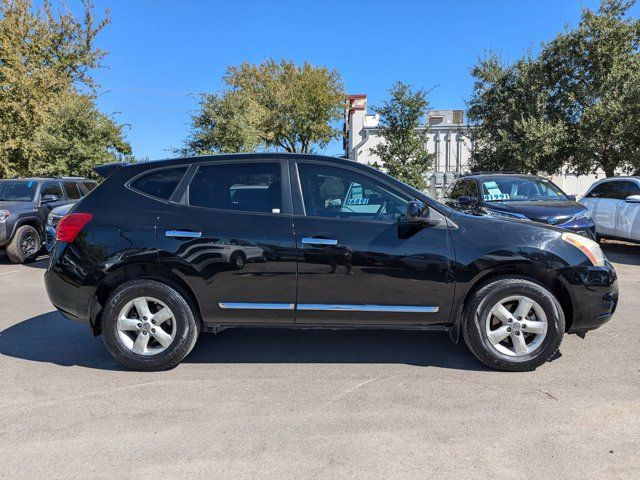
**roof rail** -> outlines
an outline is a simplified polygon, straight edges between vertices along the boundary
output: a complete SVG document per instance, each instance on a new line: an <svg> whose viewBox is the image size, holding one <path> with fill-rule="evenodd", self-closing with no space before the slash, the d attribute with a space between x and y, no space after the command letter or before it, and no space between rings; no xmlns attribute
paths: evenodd
<svg viewBox="0 0 640 480"><path fill-rule="evenodd" d="M503 174L524 175L524 174L518 172L508 171L473 171L465 173L464 172L461 176L482 175L488 175Z"/></svg>

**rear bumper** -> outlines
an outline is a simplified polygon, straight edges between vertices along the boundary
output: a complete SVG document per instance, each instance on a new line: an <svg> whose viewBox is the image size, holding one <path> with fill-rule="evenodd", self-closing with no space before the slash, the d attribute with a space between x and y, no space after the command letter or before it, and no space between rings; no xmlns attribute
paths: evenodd
<svg viewBox="0 0 640 480"><path fill-rule="evenodd" d="M61 244L52 252L50 265L45 273L44 280L47 293L52 304L67 318L81 322L90 323L92 302L96 291L98 272L92 269L82 268L77 264L59 258L60 251L64 249L65 244Z"/></svg>
<svg viewBox="0 0 640 480"><path fill-rule="evenodd" d="M578 267L561 269L561 277L570 296L573 309L572 319L567 333L581 333L598 328L609 321L612 317L617 307L619 290L616 272L608 262L605 267Z"/></svg>

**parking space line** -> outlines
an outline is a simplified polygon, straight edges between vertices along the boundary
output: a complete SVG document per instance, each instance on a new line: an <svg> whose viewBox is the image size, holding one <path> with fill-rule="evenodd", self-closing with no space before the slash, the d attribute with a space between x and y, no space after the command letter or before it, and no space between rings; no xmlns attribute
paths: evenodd
<svg viewBox="0 0 640 480"><path fill-rule="evenodd" d="M13 270L15 271L3 272L5 273L0 273L0 276L8 275L9 274L18 272L20 270Z"/></svg>

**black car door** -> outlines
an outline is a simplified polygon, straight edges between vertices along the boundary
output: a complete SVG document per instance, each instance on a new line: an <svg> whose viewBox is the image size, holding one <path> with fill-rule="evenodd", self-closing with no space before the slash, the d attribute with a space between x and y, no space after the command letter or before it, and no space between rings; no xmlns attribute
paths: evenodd
<svg viewBox="0 0 640 480"><path fill-rule="evenodd" d="M398 325L403 324L427 325L447 322L450 316L453 293L450 272L452 253L446 221L443 215L432 209L432 216L439 224L422 228L407 237L399 234L398 217L406 211L406 206L412 197L380 179L359 169L308 160L291 161L293 184L294 220L298 253L298 286L296 324Z"/></svg>
<svg viewBox="0 0 640 480"><path fill-rule="evenodd" d="M195 293L205 322L258 323L266 322L293 323L296 291L296 255L291 210L291 202L288 170L284 169L279 160L255 160L249 161L220 161L192 166L174 196L175 201L169 202L158 223L157 234L161 265L180 275Z"/></svg>

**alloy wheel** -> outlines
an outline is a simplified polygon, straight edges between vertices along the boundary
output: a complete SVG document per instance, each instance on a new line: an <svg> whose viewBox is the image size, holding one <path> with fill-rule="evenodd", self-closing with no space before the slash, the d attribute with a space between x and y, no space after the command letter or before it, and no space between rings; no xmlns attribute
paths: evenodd
<svg viewBox="0 0 640 480"><path fill-rule="evenodd" d="M26 233L20 240L20 249L25 258L31 257L33 255L37 252L37 241L34 235L30 233Z"/></svg>
<svg viewBox="0 0 640 480"><path fill-rule="evenodd" d="M495 304L485 319L485 332L490 343L498 352L510 356L521 356L529 354L536 350L542 343L546 336L548 328L547 316L539 303L527 296L519 295L506 297Z"/></svg>
<svg viewBox="0 0 640 480"><path fill-rule="evenodd" d="M139 355L155 355L161 353L169 347L175 338L177 330L175 317L172 311L166 304L155 298L146 296L136 298L128 302L120 311L117 322L117 332L122 343L130 350Z"/></svg>

